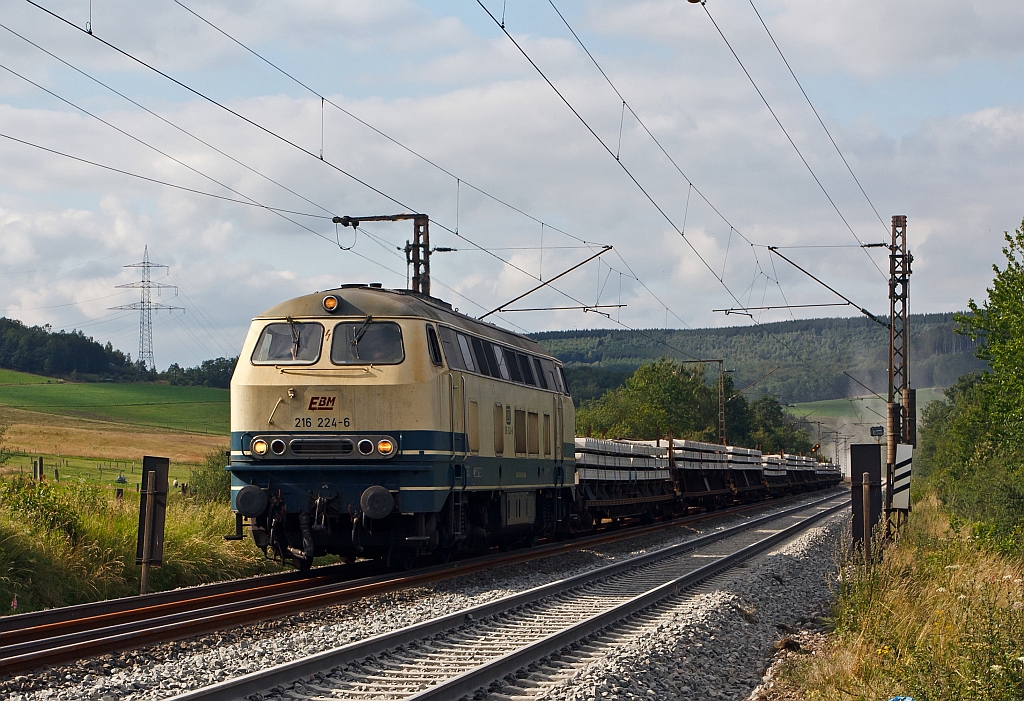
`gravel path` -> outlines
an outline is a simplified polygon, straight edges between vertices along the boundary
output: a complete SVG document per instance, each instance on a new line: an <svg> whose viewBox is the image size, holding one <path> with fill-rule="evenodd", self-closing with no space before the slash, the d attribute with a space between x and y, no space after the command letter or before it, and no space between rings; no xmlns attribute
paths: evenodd
<svg viewBox="0 0 1024 701"><path fill-rule="evenodd" d="M684 595L637 618L627 626L590 641L531 669L529 676L513 685L492 688L488 700L529 698L563 701L710 699L748 699L759 686L783 642L796 648L793 632L801 631L797 638L819 630L829 607L843 535L848 531L848 516L840 514L776 549L704 583L695 594Z"/></svg>
<svg viewBox="0 0 1024 701"><path fill-rule="evenodd" d="M651 550L687 540L695 536L734 525L745 518L730 516L686 528L677 528L644 537L465 576L428 586L371 597L355 602L185 640L102 657L0 680L0 696L16 701L58 700L107 701L137 701L166 698L183 692L466 608ZM748 514L746 518L773 510L770 505ZM807 502L821 497L808 494Z"/></svg>

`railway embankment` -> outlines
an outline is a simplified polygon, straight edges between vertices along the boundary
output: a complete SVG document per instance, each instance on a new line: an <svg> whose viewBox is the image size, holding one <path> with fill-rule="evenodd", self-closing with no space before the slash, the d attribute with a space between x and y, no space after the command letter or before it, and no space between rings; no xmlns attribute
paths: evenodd
<svg viewBox="0 0 1024 701"><path fill-rule="evenodd" d="M0 694L22 701L41 699L141 700L165 698L213 683L457 611L641 554L734 526L779 507L766 505L753 512L730 516L551 557L538 561L493 569L431 585L362 599L355 602L185 640L102 657L0 681ZM819 601L830 594L826 577L816 577L802 565L764 565L775 557L775 549L740 568L741 572L758 572L764 581L738 594L720 595L713 593L725 585L717 579L705 583L704 608L724 607L722 614L727 621L739 615L747 628L743 610L756 618L765 630L758 646L760 662L744 677L748 690L753 688L771 653L772 629L777 611L786 611L784 621L814 617L821 608ZM834 524L817 527L811 532L832 534L805 539L804 551L820 559L822 571L834 566L834 555L839 531ZM713 626L691 629L708 650L719 650ZM763 609L756 590L772 583L776 609ZM806 586L818 590L812 601L803 602L801 593Z"/></svg>
<svg viewBox="0 0 1024 701"><path fill-rule="evenodd" d="M896 542L885 548L882 560L869 568L858 562L843 566L826 638L806 636L807 648L782 652L755 698L760 700L849 698L871 699L907 696L919 699L981 698L1007 701L1024 697L1024 563L1013 554L1001 553L988 540L978 537L974 526L950 518L934 497L920 501Z"/></svg>

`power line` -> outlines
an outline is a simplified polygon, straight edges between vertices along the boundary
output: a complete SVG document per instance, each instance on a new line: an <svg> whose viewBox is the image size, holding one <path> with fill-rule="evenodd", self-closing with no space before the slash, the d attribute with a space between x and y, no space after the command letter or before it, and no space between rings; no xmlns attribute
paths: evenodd
<svg viewBox="0 0 1024 701"><path fill-rule="evenodd" d="M706 3L700 3L704 10L722 39L779 127L816 183L851 234L860 245L864 243L856 234L817 175L796 144L744 64L707 7ZM883 278L887 278L875 261L866 253L872 264Z"/></svg>
<svg viewBox="0 0 1024 701"><path fill-rule="evenodd" d="M88 165L152 183L195 194L241 205L255 207L277 213L284 213L326 219L331 217L305 213L272 207L256 202L245 201L187 187L164 181L103 164L73 155L6 134L0 132L0 137L11 141ZM1 274L15 274L13 273L0 273ZM41 272L39 271L25 271L29 272Z"/></svg>
<svg viewBox="0 0 1024 701"><path fill-rule="evenodd" d="M51 272L85 266L123 256L129 253L137 251L137 247L128 251L124 251L110 255L105 257L79 263L43 269L20 271L0 271L0 275L10 275L31 274L45 272Z"/></svg>
<svg viewBox="0 0 1024 701"><path fill-rule="evenodd" d="M857 177L852 168L817 111L803 86L799 80L758 10L752 0L748 0L759 20L807 102L850 174L886 232L890 233L888 227Z"/></svg>
<svg viewBox="0 0 1024 701"><path fill-rule="evenodd" d="M499 204L535 222L582 243L599 244L587 241L550 224L456 175L433 160L423 155L335 102L258 52L208 19L178 0L173 1L201 21L261 61L322 100L322 102L331 106L388 141L458 182Z"/></svg>
<svg viewBox="0 0 1024 701"><path fill-rule="evenodd" d="M55 59L84 76L111 91L152 115L157 118L190 137L215 151L220 154L223 155L239 165L282 188L309 203L330 214L332 214L330 210L305 197L297 192L277 181L265 175L254 169L223 151L188 131L182 128L153 111L147 108L131 98L126 95L115 89L76 67L63 59L48 51L44 48L35 43L10 29L2 25L0 25L2 27L16 36L17 36L33 46L46 53ZM26 142L22 141L22 143L39 148L50 151L59 155L63 155L69 158L75 159L88 164L122 173L128 175L141 178L142 179L180 189L212 197L242 204L249 204L267 209L276 213L282 212L304 216L307 216L321 218L333 218L331 217L322 217L319 215L314 215L302 212L295 212L290 210L286 210L279 208L275 208L266 206L261 204L254 201L250 202L246 202L241 200L236 200L232 198L228 198L210 193L207 193L189 188L185 188L181 186L177 186L173 184L149 178L118 169L82 159L49 149ZM350 251L355 255L369 262L379 266L401 277L401 274L394 270L386 267L361 254L356 251ZM292 220L288 219L288 220L295 224L320 237L331 243L331 240L319 233ZM459 293L455 293L460 297L475 304L472 300ZM499 257L497 258L508 265L512 265ZM478 305L481 309L485 309L484 305ZM452 288L442 284L446 288L451 290ZM58 99L64 99L54 94ZM470 241L464 237L460 236L460 238ZM509 324L518 328L521 328L513 324ZM125 52L121 51L120 53L127 55ZM108 46L112 46L109 43L105 42ZM548 226L559 231L556 227L552 227ZM344 248L339 243L339 248ZM46 89L40 86L37 86L44 90ZM64 101L71 105L71 103L65 100ZM487 250L477 246L482 250ZM448 228L441 225L443 229L444 228ZM583 241L582 239L576 239L578 240ZM68 21L62 20L66 23ZM53 15L53 13L49 13L49 14ZM94 36L93 34L94 38L99 38ZM253 198L247 198L251 200ZM72 24L71 26L76 26ZM77 107L78 106L72 105L73 106ZM232 188L228 188L229 190ZM243 197L246 195L242 195ZM517 267L513 265L513 267ZM156 72L160 73L159 71ZM85 113L89 114L88 112Z"/></svg>
<svg viewBox="0 0 1024 701"><path fill-rule="evenodd" d="M276 180L251 167L147 107L55 54L10 28L0 22L0 27L64 65L127 101L183 134L230 160L240 166L327 213L326 218L331 218L335 213L300 194ZM305 216L318 216L300 212L278 209L278 211Z"/></svg>

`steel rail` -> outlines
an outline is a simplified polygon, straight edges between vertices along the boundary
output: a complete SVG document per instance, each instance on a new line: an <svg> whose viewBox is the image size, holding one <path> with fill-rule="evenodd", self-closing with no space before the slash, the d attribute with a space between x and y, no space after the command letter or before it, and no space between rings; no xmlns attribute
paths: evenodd
<svg viewBox="0 0 1024 701"><path fill-rule="evenodd" d="M333 565L314 569L311 573L292 571L200 585L166 591L80 604L0 617L0 647L6 639L4 633L34 629L67 621L81 621L95 617L182 602L189 603L208 596L245 592L253 589L293 583L308 587L310 582L317 577L333 576L350 581L364 577L342 576L353 574L344 570L377 564L369 562L358 562L351 565ZM664 523L634 528L628 533L616 531L614 536L607 532L577 538L573 542L579 547L608 542L607 538L615 539L648 533L652 531L738 513L772 504L786 503L801 496L792 496L770 501L765 501L724 510L680 517ZM543 556L551 545L541 545L533 550ZM464 562L471 562L477 558L467 558Z"/></svg>
<svg viewBox="0 0 1024 701"><path fill-rule="evenodd" d="M684 554L805 510L811 509L847 495L833 494L827 497L756 518L742 524L547 584L464 610L353 643L175 696L172 701L233 701L284 684L435 635L467 623L527 605L598 580L663 559ZM745 559L802 529L817 520L847 506L848 500L818 513L769 537L726 558L724 564L719 560L668 584L676 586L670 593L711 576L741 559ZM481 675L488 677L487 683L509 672L502 672L490 678L492 665L518 665L508 671L514 672L523 665L521 650L484 665L489 671L474 670L425 690L420 694L438 693L427 698L451 700L472 693L483 685L474 681ZM574 630L597 619L604 620L610 613L606 612L566 630ZM546 641L562 640L571 633L564 631L542 639ZM626 601L623 606L634 605L650 593ZM586 633L572 638L569 642L590 634ZM534 650L539 641L525 649ZM553 651L569 643L561 642ZM653 591L668 591L662 586ZM465 685L474 687L462 691Z"/></svg>
<svg viewBox="0 0 1024 701"><path fill-rule="evenodd" d="M186 638L235 626L254 623L317 608L349 602L363 597L435 582L496 567L523 562L639 536L673 527L740 513L773 503L760 502L751 505L679 518L669 522L603 533L568 542L545 545L499 556L484 556L415 571L398 576L390 574L311 586L325 578L303 579L295 573L255 578L108 602L99 602L96 609L104 612L0 633L0 674L10 674L91 656ZM86 613L90 604L53 611ZM164 601L151 605L137 606L150 598ZM130 608L110 611L110 605L119 603ZM273 582L262 587L251 585L272 578ZM30 618L38 614L21 614ZM802 497L789 497L788 502Z"/></svg>
<svg viewBox="0 0 1024 701"><path fill-rule="evenodd" d="M405 701L448 701L470 694L496 680L513 673L533 662L558 651L574 642L595 634L623 620L762 552L804 530L817 521L848 506L844 502L811 516L753 544L633 598L606 611L467 672L408 697Z"/></svg>

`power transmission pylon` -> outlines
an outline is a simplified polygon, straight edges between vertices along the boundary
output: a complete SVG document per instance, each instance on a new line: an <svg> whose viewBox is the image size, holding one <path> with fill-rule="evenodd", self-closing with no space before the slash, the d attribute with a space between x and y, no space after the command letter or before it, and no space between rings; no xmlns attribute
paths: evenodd
<svg viewBox="0 0 1024 701"><path fill-rule="evenodd" d="M176 297L178 287L152 281L151 272L152 268L169 268L165 265L155 264L149 261L147 244L144 253L143 262L122 266L128 268L140 268L142 272L142 280L116 286L118 288L126 288L141 289L141 300L135 303L109 308L113 310L140 310L140 329L139 352L137 360L143 362L146 368L155 371L156 367L154 357L152 333L152 310L183 310L183 307L177 307L152 301L151 290L157 289L159 295L161 289L173 289Z"/></svg>

